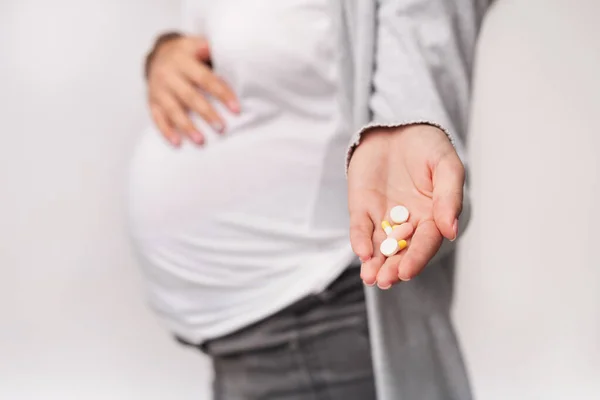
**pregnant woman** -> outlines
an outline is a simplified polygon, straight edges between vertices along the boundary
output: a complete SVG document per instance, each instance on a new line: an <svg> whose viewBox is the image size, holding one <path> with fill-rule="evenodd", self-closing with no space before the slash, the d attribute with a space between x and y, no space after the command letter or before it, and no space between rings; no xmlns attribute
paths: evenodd
<svg viewBox="0 0 600 400"><path fill-rule="evenodd" d="M376 399L419 398L435 399L470 398L468 384L448 314L451 290L451 252L442 251L418 278L383 292L394 284L414 278L439 250L443 238L456 239L465 173L452 141L460 151L460 136L464 131L472 50L481 12L472 0L440 1L338 1L198 0L185 2L183 33L160 36L148 58L147 69L151 111L157 127L146 131L133 158L130 185L130 219L132 235L144 267L152 307L180 342L197 347L212 358L215 372L214 391L215 399ZM403 204L410 208L414 234L406 251L386 259L377 250L385 235L378 226L391 205ZM347 181L343 160L349 164Z"/></svg>

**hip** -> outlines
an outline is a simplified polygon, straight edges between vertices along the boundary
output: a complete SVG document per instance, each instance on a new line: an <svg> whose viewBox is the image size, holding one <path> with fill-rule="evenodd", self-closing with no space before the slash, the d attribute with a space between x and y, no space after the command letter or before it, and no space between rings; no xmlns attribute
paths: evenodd
<svg viewBox="0 0 600 400"><path fill-rule="evenodd" d="M278 312L311 293L321 293L355 258L349 244L345 243L324 253L290 255L287 261L281 258L273 257L279 262L257 263L251 264L249 259L247 266L223 265L211 265L200 267L187 256L180 257L185 263L176 264L159 259L145 259L143 264L148 285L150 302L153 308L162 318L163 322L171 331L193 343L225 335L252 324Z"/></svg>
<svg viewBox="0 0 600 400"><path fill-rule="evenodd" d="M215 372L214 387L215 399L241 398L246 399L278 398L285 399L316 398L373 400L375 396L370 344L363 285L359 275L359 268L349 267L323 291L305 297L271 316L228 335L204 342L198 347L212 358Z"/></svg>

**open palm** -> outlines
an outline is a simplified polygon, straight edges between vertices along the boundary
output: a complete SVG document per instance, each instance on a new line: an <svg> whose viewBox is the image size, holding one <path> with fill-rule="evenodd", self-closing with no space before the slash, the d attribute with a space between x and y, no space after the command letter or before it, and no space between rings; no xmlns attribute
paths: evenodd
<svg viewBox="0 0 600 400"><path fill-rule="evenodd" d="M400 280L408 280L418 274L433 257L441 245L444 237L452 241L457 237L458 219L462 204L462 191L464 180L464 168L448 138L440 129L427 125L414 125L400 128L378 128L371 131L364 137L354 153L348 171L349 195L349 207L351 223L350 234L353 249L363 263L361 273L362 280L369 285L376 284L384 290ZM389 258L382 255L379 248L386 235L380 225L381 221L389 218L388 211L398 204L408 208L410 212L409 224L413 225L414 231L407 249Z"/></svg>

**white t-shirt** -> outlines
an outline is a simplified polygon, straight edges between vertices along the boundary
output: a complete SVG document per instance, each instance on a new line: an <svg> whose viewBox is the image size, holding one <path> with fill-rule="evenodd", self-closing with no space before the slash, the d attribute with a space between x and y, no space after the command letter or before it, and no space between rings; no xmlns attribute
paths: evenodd
<svg viewBox="0 0 600 400"><path fill-rule="evenodd" d="M213 102L226 120L226 133L221 136L200 120L195 119L208 141L203 148L187 142L181 149L171 148L154 128L147 130L137 148L132 164L130 186L130 223L133 238L144 266L151 303L172 331L190 341L197 342L229 333L274 313L304 296L323 290L354 260L348 237L347 190L343 162L350 132L338 102L338 76L334 28L326 0L273 1L269 0L206 0L194 2L190 19L199 25L193 33L204 35L210 41L214 70L228 82L240 100L242 111L238 116L230 114L221 104Z"/></svg>

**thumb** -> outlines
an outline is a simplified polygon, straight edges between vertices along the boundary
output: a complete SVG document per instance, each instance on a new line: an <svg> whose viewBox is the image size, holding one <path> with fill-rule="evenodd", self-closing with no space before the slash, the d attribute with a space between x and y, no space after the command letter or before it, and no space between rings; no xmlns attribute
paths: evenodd
<svg viewBox="0 0 600 400"><path fill-rule="evenodd" d="M433 212L434 220L439 230L444 237L452 241L455 240L458 234L458 218L462 209L464 177L465 178L464 167L454 149L442 157L436 166L433 172Z"/></svg>

